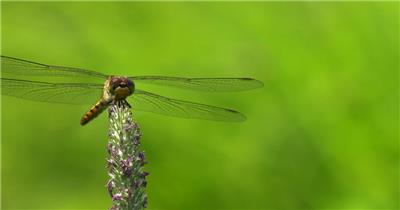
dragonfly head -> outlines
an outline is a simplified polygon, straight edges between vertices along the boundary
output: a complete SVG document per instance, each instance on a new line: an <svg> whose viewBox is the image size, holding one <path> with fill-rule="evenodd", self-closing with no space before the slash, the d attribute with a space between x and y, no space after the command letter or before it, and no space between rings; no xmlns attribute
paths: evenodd
<svg viewBox="0 0 400 210"><path fill-rule="evenodd" d="M115 100L123 100L134 92L135 86L132 80L131 80L126 77L125 77L114 76L109 79L109 90L111 94L115 96Z"/></svg>

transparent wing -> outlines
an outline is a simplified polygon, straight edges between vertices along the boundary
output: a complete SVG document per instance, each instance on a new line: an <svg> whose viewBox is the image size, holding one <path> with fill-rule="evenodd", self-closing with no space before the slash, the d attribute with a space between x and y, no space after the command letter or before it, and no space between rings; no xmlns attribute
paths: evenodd
<svg viewBox="0 0 400 210"><path fill-rule="evenodd" d="M130 97L131 99L130 103L131 103L133 109L171 116L177 117L202 119L220 121L229 121L238 122L246 120L246 117L242 114L236 111L228 109L207 105L196 103L180 100L172 99L158 95L148 92L136 89L134 94Z"/></svg>
<svg viewBox="0 0 400 210"><path fill-rule="evenodd" d="M1 78L1 91L2 95L6 95L31 100L37 101L57 103L74 104L93 104L101 97L102 91L103 86L99 84L91 84L69 83L51 83L22 80L9 79Z"/></svg>
<svg viewBox="0 0 400 210"><path fill-rule="evenodd" d="M10 75L36 76L47 76L70 77L89 77L100 78L104 79L108 77L103 74L94 71L83 69L67 67L47 65L15 58L10 57L6 56L1 56L1 74L6 77Z"/></svg>
<svg viewBox="0 0 400 210"><path fill-rule="evenodd" d="M170 86L180 88L202 91L218 92L241 91L253 89L258 88L263 86L263 83L261 81L250 78L191 78L175 77L153 76L137 76L133 77L128 77L136 83L146 83L159 85Z"/></svg>

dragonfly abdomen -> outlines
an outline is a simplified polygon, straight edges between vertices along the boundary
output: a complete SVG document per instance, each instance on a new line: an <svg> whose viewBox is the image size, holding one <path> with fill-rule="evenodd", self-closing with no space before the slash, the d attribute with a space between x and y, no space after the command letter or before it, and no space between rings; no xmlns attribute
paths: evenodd
<svg viewBox="0 0 400 210"><path fill-rule="evenodd" d="M85 125L86 124L92 120L96 117L101 113L109 106L110 102L106 101L108 100L100 99L81 119L80 122L81 125Z"/></svg>

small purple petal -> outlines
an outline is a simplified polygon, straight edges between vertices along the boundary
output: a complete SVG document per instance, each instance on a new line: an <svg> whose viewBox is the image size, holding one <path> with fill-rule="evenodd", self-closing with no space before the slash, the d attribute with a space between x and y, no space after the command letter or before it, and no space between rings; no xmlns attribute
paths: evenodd
<svg viewBox="0 0 400 210"><path fill-rule="evenodd" d="M113 167L115 167L115 161L112 159L107 159L107 168L109 168L109 169Z"/></svg>
<svg viewBox="0 0 400 210"><path fill-rule="evenodd" d="M133 182L131 186L133 189L138 189L139 187L139 182L137 180Z"/></svg>
<svg viewBox="0 0 400 210"><path fill-rule="evenodd" d="M123 174L126 176L130 176L132 173L133 159L128 157L127 159L123 160L122 159L120 164L122 168Z"/></svg>
<svg viewBox="0 0 400 210"><path fill-rule="evenodd" d="M129 132L135 129L135 126L134 125L130 123L126 123L124 127L125 131L128 132Z"/></svg>
<svg viewBox="0 0 400 210"><path fill-rule="evenodd" d="M140 139L141 135L142 134L138 132L137 131L134 135L135 138Z"/></svg>
<svg viewBox="0 0 400 210"><path fill-rule="evenodd" d="M113 205L109 210L120 210L120 209L117 205Z"/></svg>
<svg viewBox="0 0 400 210"><path fill-rule="evenodd" d="M140 165L142 166L148 163L145 161L145 156L144 152L139 152L138 156L140 161Z"/></svg>
<svg viewBox="0 0 400 210"><path fill-rule="evenodd" d="M133 196L132 190L131 189L127 189L128 198L131 199Z"/></svg>
<svg viewBox="0 0 400 210"><path fill-rule="evenodd" d="M132 155L128 155L127 161L128 161L130 165L133 165L133 156Z"/></svg>
<svg viewBox="0 0 400 210"><path fill-rule="evenodd" d="M110 179L107 184L107 188L111 198L112 196L113 198L113 193L112 192L115 185L113 181L111 180L113 179Z"/></svg>
<svg viewBox="0 0 400 210"><path fill-rule="evenodd" d="M110 155L112 154L113 148L113 146L110 142L107 147L107 150Z"/></svg>
<svg viewBox="0 0 400 210"><path fill-rule="evenodd" d="M144 152L139 152L138 157L139 155L140 160L144 161L145 160L145 156Z"/></svg>
<svg viewBox="0 0 400 210"><path fill-rule="evenodd" d="M113 194L112 199L114 201L118 201L122 200L122 196L121 193L118 193L114 195Z"/></svg>
<svg viewBox="0 0 400 210"><path fill-rule="evenodd" d="M138 175L142 178L144 178L149 175L149 172L143 172Z"/></svg>

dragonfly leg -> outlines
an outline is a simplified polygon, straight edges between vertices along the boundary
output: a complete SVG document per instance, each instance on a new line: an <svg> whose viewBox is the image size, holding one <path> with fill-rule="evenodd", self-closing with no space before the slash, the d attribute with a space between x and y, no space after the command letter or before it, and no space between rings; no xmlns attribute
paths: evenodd
<svg viewBox="0 0 400 210"><path fill-rule="evenodd" d="M126 105L130 108L132 108L130 104L127 102L129 101L123 100Z"/></svg>
<svg viewBox="0 0 400 210"><path fill-rule="evenodd" d="M125 100L117 100L113 102L119 107L128 106L130 109L131 107L131 105Z"/></svg>

